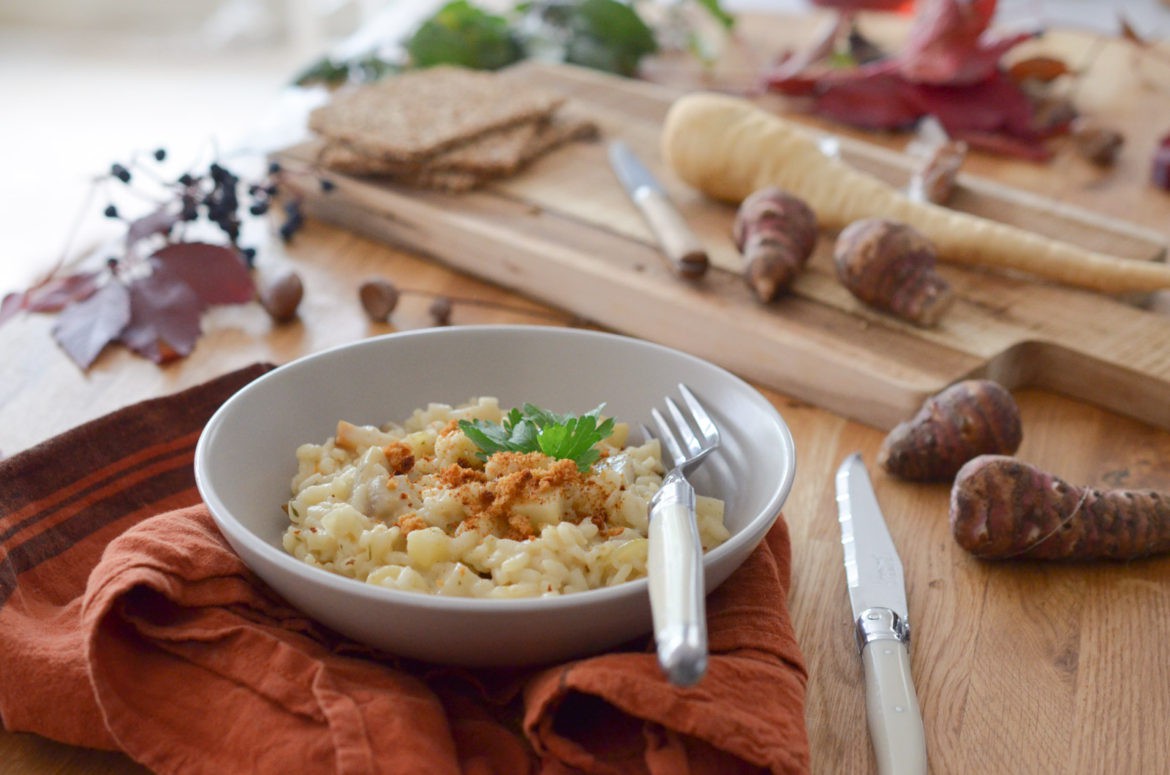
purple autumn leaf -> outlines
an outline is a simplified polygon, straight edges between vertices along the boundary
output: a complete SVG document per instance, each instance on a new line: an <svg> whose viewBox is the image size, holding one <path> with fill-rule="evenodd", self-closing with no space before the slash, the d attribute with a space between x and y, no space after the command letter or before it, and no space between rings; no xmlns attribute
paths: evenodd
<svg viewBox="0 0 1170 775"><path fill-rule="evenodd" d="M106 273L100 270L82 272L51 279L29 289L26 293L25 309L36 312L58 312L73 303L86 299L98 290Z"/></svg>
<svg viewBox="0 0 1170 775"><path fill-rule="evenodd" d="M129 286L129 321L117 339L138 354L160 364L188 355L193 349L201 333L200 317L206 305L189 286L164 273L156 272L134 280Z"/></svg>
<svg viewBox="0 0 1170 775"><path fill-rule="evenodd" d="M0 302L0 325L14 317L21 311L38 312L58 312L70 304L88 299L100 286L105 273L98 271L78 273L45 281L23 291L7 293Z"/></svg>
<svg viewBox="0 0 1170 775"><path fill-rule="evenodd" d="M165 246L150 256L149 261L153 274L164 283L178 282L187 286L194 294L204 308L211 305L247 303L255 298L255 287L249 272L236 250L230 247L202 242L185 242Z"/></svg>
<svg viewBox="0 0 1170 775"><path fill-rule="evenodd" d="M117 339L131 318L130 294L125 285L112 279L87 298L65 308L57 317L52 332L54 338L70 358L83 370L87 370L108 343Z"/></svg>

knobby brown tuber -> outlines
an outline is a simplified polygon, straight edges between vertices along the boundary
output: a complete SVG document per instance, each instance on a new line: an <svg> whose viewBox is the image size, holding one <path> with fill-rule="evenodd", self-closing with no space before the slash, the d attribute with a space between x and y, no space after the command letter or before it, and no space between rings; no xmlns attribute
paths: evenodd
<svg viewBox="0 0 1170 775"><path fill-rule="evenodd" d="M994 381L980 379L961 381L928 398L914 417L896 426L884 439L877 458L878 464L891 475L912 481L943 481L952 479L964 464L981 454L1013 454L1022 441L1022 425L1018 407L1010 392Z"/></svg>
<svg viewBox="0 0 1170 775"><path fill-rule="evenodd" d="M1136 261L1089 250L1018 227L953 209L913 200L884 181L852 166L841 158L821 153L816 135L745 98L709 92L684 95L673 103L662 126L661 153L678 179L713 198L737 204L758 189L776 185L803 199L814 210L821 229L837 231L860 219L876 217L888 218L911 224L932 242L942 260L955 264L1011 271L1110 294L1170 288L1170 265L1149 261ZM1156 185L1170 188L1170 145L1160 149L1152 174Z"/></svg>
<svg viewBox="0 0 1170 775"><path fill-rule="evenodd" d="M804 201L776 187L768 187L754 192L743 201L738 210L733 229L733 237L736 245L746 258L745 277L759 299L765 302L772 301L787 291L808 262L817 240L817 224L815 215Z"/></svg>
<svg viewBox="0 0 1170 775"><path fill-rule="evenodd" d="M865 303L888 312L922 327L934 327L953 302L954 296L947 281L936 271L936 252L930 241L914 228L901 222L876 218L868 218L851 223L839 235L834 248L834 259L838 278L852 294Z"/></svg>
<svg viewBox="0 0 1170 775"><path fill-rule="evenodd" d="M1090 487L1077 487L1012 457L987 455L973 459L960 470L951 491L950 519L953 536L961 547L978 557L992 559L1088 560L1093 559L1128 560L1170 551L1170 494L1147 490L1100 490Z"/></svg>

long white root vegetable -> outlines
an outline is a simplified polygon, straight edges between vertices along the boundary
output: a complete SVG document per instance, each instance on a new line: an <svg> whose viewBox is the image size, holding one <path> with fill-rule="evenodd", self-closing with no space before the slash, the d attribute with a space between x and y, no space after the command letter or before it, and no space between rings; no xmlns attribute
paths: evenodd
<svg viewBox="0 0 1170 775"><path fill-rule="evenodd" d="M881 180L821 152L813 136L799 126L761 108L745 99L710 93L695 93L677 99L666 118L661 139L663 156L683 181L716 199L738 203L760 188L775 186L803 199L813 210L821 227L837 231L857 220L876 217L904 222L918 229L934 243L942 262L1012 270L1052 281L1109 294L1150 291L1170 288L1170 265L1098 253L1002 223L909 198Z"/></svg>

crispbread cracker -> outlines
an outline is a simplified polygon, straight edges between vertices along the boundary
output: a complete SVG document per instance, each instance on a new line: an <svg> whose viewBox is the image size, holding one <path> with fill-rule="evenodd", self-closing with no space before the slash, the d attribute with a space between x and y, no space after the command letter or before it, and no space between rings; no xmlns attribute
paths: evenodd
<svg viewBox="0 0 1170 775"><path fill-rule="evenodd" d="M481 135L469 141L453 147L426 161L425 166L430 169L445 169L484 174L508 174L516 170L523 161L525 150L540 133L547 122L542 120L527 122Z"/></svg>
<svg viewBox="0 0 1170 775"><path fill-rule="evenodd" d="M317 152L316 160L318 164L335 172L364 176L405 174L420 168L421 164L401 163L366 154L358 147L346 141L340 140L326 139Z"/></svg>
<svg viewBox="0 0 1170 775"><path fill-rule="evenodd" d="M545 123L524 150L520 164L524 165L544 154L568 142L579 140L593 139L598 136L599 130L595 122L582 116L557 114L551 121Z"/></svg>
<svg viewBox="0 0 1170 775"><path fill-rule="evenodd" d="M455 193L473 189L489 181L513 174L540 156L570 141L595 137L598 131L595 122L567 111L570 115L556 115L549 121L531 125L531 131L522 133L506 130L481 137L417 164L403 164L375 156L370 156L345 141L327 140L318 152L318 163L338 172L366 176L386 177L405 184ZM518 136L527 140L521 148L510 148L506 156L499 148L505 143L496 141L493 135L509 132L508 144L513 145ZM460 162L474 160L478 166L461 166ZM483 151L477 150L480 145L493 146ZM494 159L495 165L487 163Z"/></svg>
<svg viewBox="0 0 1170 775"><path fill-rule="evenodd" d="M449 193L460 193L474 189L493 179L498 176L487 176L453 170L437 170L433 171L424 169L413 173L391 177L393 181L420 188L424 188Z"/></svg>
<svg viewBox="0 0 1170 775"><path fill-rule="evenodd" d="M313 111L309 119L309 128L331 139L347 141L367 155L383 157L401 163L417 162L489 131L548 117L565 99L551 90L532 88L522 89L493 73L448 66L440 66L388 77L336 97L328 104Z"/></svg>
<svg viewBox="0 0 1170 775"><path fill-rule="evenodd" d="M477 174L506 174L517 169L524 157L525 150L540 135L544 122L528 121L523 123L482 134L468 141L414 163L404 163L366 152L360 145L344 141L330 140L322 150L319 161L334 170L364 174L407 174L420 169L461 171Z"/></svg>

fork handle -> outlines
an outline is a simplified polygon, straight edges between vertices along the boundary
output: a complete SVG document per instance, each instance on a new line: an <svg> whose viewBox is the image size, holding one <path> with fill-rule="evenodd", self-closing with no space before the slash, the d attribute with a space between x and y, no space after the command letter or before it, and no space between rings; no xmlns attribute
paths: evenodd
<svg viewBox="0 0 1170 775"><path fill-rule="evenodd" d="M702 552L695 515L695 496L693 488L682 476L669 476L651 502L648 536L648 581L658 660L672 684L683 686L693 685L705 674L707 662L707 637Z"/></svg>

